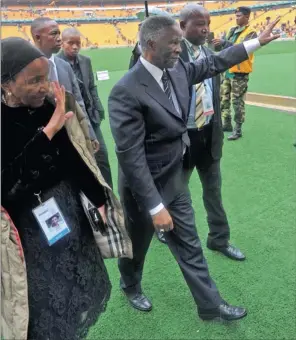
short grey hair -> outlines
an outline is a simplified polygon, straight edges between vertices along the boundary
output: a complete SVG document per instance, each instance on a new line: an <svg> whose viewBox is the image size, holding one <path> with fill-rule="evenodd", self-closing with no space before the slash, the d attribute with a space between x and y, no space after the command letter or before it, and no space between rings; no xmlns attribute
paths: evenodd
<svg viewBox="0 0 296 340"><path fill-rule="evenodd" d="M207 9L200 5L196 4L187 4L189 5L185 5L180 12L179 19L180 22L186 22L190 19L199 14L201 14L207 12L208 12Z"/></svg>
<svg viewBox="0 0 296 340"><path fill-rule="evenodd" d="M69 28L64 29L62 33L62 39L64 39L68 36L81 36L81 34L79 30L73 27L69 27Z"/></svg>
<svg viewBox="0 0 296 340"><path fill-rule="evenodd" d="M144 51L148 49L149 49L149 44L148 46L149 41L156 41L163 32L164 29L171 27L177 24L175 20L171 17L167 15L162 15L160 16L153 16L148 18L142 23L140 31L140 41L141 49Z"/></svg>

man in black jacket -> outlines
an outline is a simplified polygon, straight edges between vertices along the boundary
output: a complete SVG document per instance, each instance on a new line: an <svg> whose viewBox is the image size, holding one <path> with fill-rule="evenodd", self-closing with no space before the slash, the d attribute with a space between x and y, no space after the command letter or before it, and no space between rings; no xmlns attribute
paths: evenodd
<svg viewBox="0 0 296 340"><path fill-rule="evenodd" d="M112 189L112 179L110 164L109 164L107 148L100 128L101 121L105 119L105 115L103 106L98 95L97 87L95 83L93 71L90 58L79 54L81 46L81 33L75 28L67 28L62 33L62 50L57 56L70 64L76 77L90 121L95 132L100 145L99 150L95 155L96 160L98 165L105 180Z"/></svg>
<svg viewBox="0 0 296 340"><path fill-rule="evenodd" d="M187 125L189 137L191 142L190 148L188 149L184 158L184 171L187 182L189 180L194 168L196 168L202 184L204 205L207 212L207 218L210 231L208 235L207 247L210 249L218 251L230 258L241 261L246 258L241 251L229 243L230 233L227 217L222 204L220 160L222 155L223 136L220 103L220 75L214 77L206 80L202 83L195 85L190 89L191 93L191 100ZM182 50L180 57L186 62L194 61L200 58L207 58L214 53L204 45L209 31L210 17L209 12L203 7L195 4L191 4L184 7L180 13L180 26L183 32L184 39L181 44ZM204 101L208 101L208 108L205 107ZM209 111L205 116L205 110Z"/></svg>
<svg viewBox="0 0 296 340"><path fill-rule="evenodd" d="M277 37L271 37L271 31L276 24L274 22L259 38L227 49L216 55L190 63L183 62L179 57L181 50L182 33L176 21L167 16L155 16L145 20L141 27L140 36L142 55L137 63L112 89L109 99L109 114L112 133L115 140L117 157L119 162L119 192L133 246L133 259L120 259L119 268L121 275L121 287L130 303L134 308L144 311L151 311L152 304L142 291L141 283L145 258L155 229L165 231L165 237L171 251L178 263L198 307L199 316L204 320L216 319L233 320L247 316L244 308L231 306L222 299L213 281L210 277L196 229L194 214L187 185L183 175L183 155L190 143L186 125L190 100L190 90L193 86L224 71L230 67L247 59L248 55Z"/></svg>

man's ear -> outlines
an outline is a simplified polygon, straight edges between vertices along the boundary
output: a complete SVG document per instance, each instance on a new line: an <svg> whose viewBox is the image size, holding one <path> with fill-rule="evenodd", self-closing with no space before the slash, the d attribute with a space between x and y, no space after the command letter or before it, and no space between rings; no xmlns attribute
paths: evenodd
<svg viewBox="0 0 296 340"><path fill-rule="evenodd" d="M41 35L39 34L35 34L33 38L34 41L36 42L40 42Z"/></svg>
<svg viewBox="0 0 296 340"><path fill-rule="evenodd" d="M149 48L150 49L154 51L156 46L156 43L153 41L149 40L147 43L147 44Z"/></svg>
<svg viewBox="0 0 296 340"><path fill-rule="evenodd" d="M186 27L186 22L184 21L180 21L180 27L182 31L184 31Z"/></svg>
<svg viewBox="0 0 296 340"><path fill-rule="evenodd" d="M10 85L10 81L8 82L4 83L6 84L1 84L1 89L3 93L6 93L11 92Z"/></svg>

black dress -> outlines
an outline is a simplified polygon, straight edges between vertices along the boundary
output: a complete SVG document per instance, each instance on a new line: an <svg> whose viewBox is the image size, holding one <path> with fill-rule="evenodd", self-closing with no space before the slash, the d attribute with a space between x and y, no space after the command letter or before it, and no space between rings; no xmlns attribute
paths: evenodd
<svg viewBox="0 0 296 340"><path fill-rule="evenodd" d="M111 286L102 257L95 243L91 228L80 203L79 194L81 189L98 207L105 203L104 189L97 181L72 145L64 127L50 142L41 129L46 125L55 109L48 101L43 106L35 110L21 107L12 109L2 103L2 121L1 128L2 150L2 205L7 209L19 232L24 250L28 276L29 320L28 339L73 340L85 337L90 326L94 324L100 314L104 311L110 295ZM54 197L72 231L50 247L32 212L39 204L35 194L40 192L42 201Z"/></svg>

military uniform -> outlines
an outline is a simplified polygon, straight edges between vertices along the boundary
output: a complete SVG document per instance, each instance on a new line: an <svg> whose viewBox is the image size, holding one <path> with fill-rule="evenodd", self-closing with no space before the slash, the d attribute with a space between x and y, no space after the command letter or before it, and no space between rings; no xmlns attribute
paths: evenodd
<svg viewBox="0 0 296 340"><path fill-rule="evenodd" d="M221 88L221 107L224 131L232 131L231 118L231 101L233 106L234 114L235 127L234 134L228 138L230 139L236 139L242 136L241 127L245 120L245 99L248 87L249 75L252 72L254 57L252 53L247 60L240 64L233 67L227 71ZM226 48L234 44L238 44L250 39L257 37L256 32L248 26L240 27L239 26L231 28L227 36L227 40L224 41L222 47Z"/></svg>

